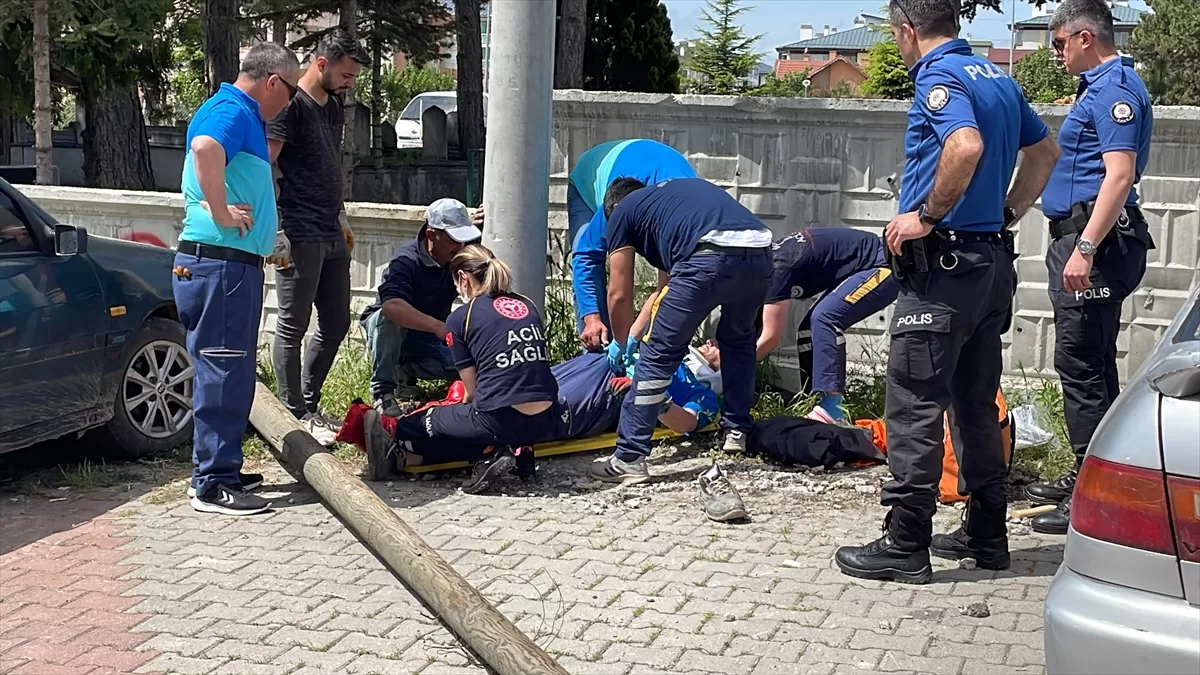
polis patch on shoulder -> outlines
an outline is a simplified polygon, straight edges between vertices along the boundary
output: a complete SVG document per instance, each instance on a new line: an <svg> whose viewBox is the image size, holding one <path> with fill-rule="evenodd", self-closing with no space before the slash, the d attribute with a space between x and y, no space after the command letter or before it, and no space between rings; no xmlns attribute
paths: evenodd
<svg viewBox="0 0 1200 675"><path fill-rule="evenodd" d="M950 94L947 88L942 85L936 85L929 90L926 100L927 106L931 111L938 111L944 108L948 103L950 99Z"/></svg>
<svg viewBox="0 0 1200 675"><path fill-rule="evenodd" d="M1130 103L1122 100L1115 103L1111 109L1111 116L1116 123L1123 124L1127 123L1133 120L1135 115L1133 107Z"/></svg>

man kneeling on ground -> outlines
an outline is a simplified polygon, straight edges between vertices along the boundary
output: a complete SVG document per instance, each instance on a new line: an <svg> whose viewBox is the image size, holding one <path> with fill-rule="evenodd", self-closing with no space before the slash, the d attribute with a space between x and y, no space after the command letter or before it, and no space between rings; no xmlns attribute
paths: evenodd
<svg viewBox="0 0 1200 675"><path fill-rule="evenodd" d="M455 199L439 199L428 207L426 221L414 240L400 247L385 271L376 302L365 310L360 319L366 333L372 373L370 385L374 407L382 414L397 417L404 413L397 401L411 402L421 397L416 380L458 380L458 374L448 349L443 342L447 330L445 322L458 295L448 264L465 244L476 241L481 237L481 230L474 225L465 205Z"/></svg>

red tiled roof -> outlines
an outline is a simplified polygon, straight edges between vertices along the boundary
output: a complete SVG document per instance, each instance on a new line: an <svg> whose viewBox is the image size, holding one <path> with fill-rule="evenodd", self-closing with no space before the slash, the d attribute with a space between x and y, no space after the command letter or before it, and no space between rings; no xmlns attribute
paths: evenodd
<svg viewBox="0 0 1200 675"><path fill-rule="evenodd" d="M1009 62L1009 48L997 48L993 47L989 49L987 57L990 62L1000 65L1007 65ZM1013 56L1014 63L1019 61L1026 56L1035 52L1037 49L1014 49Z"/></svg>

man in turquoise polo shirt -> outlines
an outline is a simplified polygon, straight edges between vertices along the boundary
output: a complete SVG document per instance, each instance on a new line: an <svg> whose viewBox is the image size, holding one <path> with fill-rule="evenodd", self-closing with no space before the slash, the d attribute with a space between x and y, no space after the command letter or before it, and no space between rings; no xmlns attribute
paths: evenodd
<svg viewBox="0 0 1200 675"><path fill-rule="evenodd" d="M243 60L236 82L223 85L197 112L189 126L182 182L185 212L175 263L173 289L180 319L187 332L187 347L195 369L193 400L195 431L193 454L194 472L189 492L195 510L230 515L250 515L267 510L271 503L247 492L262 483L262 476L241 473L243 458L241 443L254 397L257 337L263 299L263 263L275 246L278 219L265 122L279 114L295 95L300 72L296 55L281 45L267 43L254 46Z"/></svg>
<svg viewBox="0 0 1200 675"><path fill-rule="evenodd" d="M569 226L568 237L572 247L572 279L580 331L580 339L586 349L597 352L608 340L609 333L606 303L606 274L607 250L604 241L606 226L603 204L605 193L616 178L633 178L650 186L675 178L695 178L696 174L686 157L668 145L648 139L607 141L584 152L577 161L569 177L567 200Z"/></svg>

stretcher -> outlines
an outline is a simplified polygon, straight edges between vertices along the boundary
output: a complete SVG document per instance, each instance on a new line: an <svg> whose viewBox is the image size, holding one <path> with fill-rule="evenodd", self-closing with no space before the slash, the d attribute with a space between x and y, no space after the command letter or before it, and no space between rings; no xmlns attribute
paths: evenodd
<svg viewBox="0 0 1200 675"><path fill-rule="evenodd" d="M609 449L614 448L617 441L617 432L610 432L594 436L550 443L542 444L535 447L535 457L540 458ZM404 473L415 474L471 467L469 462L449 462L437 464L409 466L404 469ZM654 441L683 435L666 428L658 427L652 437ZM708 426L696 433L714 430L717 426L715 422Z"/></svg>

